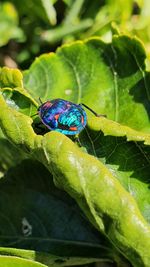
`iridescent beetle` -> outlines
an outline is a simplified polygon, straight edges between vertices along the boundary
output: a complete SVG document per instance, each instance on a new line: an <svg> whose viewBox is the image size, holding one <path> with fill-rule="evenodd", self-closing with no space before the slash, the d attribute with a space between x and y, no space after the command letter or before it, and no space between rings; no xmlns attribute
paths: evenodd
<svg viewBox="0 0 150 267"><path fill-rule="evenodd" d="M86 107L88 109L97 116L102 116L104 115L99 115L90 108L84 104L75 104L69 101L67 101L63 99L56 99L52 100L49 100L41 104L38 109L38 113L42 123L50 130L60 132L66 135L75 135L80 133L85 127L87 123L87 116L85 111L82 106Z"/></svg>

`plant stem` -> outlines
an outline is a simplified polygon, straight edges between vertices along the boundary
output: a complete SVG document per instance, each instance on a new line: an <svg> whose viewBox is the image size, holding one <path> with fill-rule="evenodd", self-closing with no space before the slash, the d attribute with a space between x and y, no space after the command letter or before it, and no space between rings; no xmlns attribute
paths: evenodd
<svg viewBox="0 0 150 267"><path fill-rule="evenodd" d="M56 28L56 29L44 31L41 37L44 40L50 43L54 43L59 41L66 36L71 34L75 34L76 33L84 30L92 26L93 20L89 19L87 19L83 20L83 21L76 25L66 25L59 27Z"/></svg>

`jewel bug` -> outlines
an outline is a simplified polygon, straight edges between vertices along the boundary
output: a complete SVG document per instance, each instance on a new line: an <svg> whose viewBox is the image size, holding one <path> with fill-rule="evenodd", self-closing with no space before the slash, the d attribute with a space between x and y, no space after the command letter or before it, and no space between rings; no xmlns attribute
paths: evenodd
<svg viewBox="0 0 150 267"><path fill-rule="evenodd" d="M90 110L94 115L99 116L98 114L86 105L84 104L75 104L72 102L62 99L58 98L58 99L49 100L43 103L42 103L40 99L41 104L38 109L38 114L42 123L50 130L57 131L62 133L66 135L76 135L80 133L85 127L87 123L87 116L85 111L83 108L83 106ZM102 116L104 115L99 115Z"/></svg>

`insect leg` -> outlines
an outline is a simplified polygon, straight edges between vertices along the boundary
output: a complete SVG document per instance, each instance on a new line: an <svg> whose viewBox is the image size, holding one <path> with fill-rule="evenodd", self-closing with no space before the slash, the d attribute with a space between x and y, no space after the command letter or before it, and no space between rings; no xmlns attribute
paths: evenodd
<svg viewBox="0 0 150 267"><path fill-rule="evenodd" d="M80 146L78 147L82 147L82 144L81 143L78 135L76 135L75 137L74 135L74 141Z"/></svg>
<svg viewBox="0 0 150 267"><path fill-rule="evenodd" d="M92 112L95 116L99 117L103 116L101 117L106 117L106 115L96 113L95 111L86 105L82 103L79 105L83 106Z"/></svg>
<svg viewBox="0 0 150 267"><path fill-rule="evenodd" d="M34 113L31 117L37 116L38 114L37 112L35 115Z"/></svg>
<svg viewBox="0 0 150 267"><path fill-rule="evenodd" d="M37 134L43 134L47 132L46 129L46 128L43 124L42 122L37 122L33 123L33 128Z"/></svg>

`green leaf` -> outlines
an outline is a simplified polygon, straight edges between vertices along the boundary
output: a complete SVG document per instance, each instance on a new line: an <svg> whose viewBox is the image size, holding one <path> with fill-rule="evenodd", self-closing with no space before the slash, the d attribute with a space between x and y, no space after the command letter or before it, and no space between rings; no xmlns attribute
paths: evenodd
<svg viewBox="0 0 150 267"><path fill-rule="evenodd" d="M20 144L28 150L32 151L32 155L44 164L52 173L55 179L55 183L69 193L76 200L83 211L95 227L102 232L122 251L126 251L126 255L130 261L138 266L148 266L149 262L149 256L147 255L150 239L150 230L148 225L142 216L133 197L123 188L113 173L102 163L95 158L83 152L66 137L61 134L53 132L46 134L44 137L31 134L31 127L28 122L27 117L22 114L17 115L17 127L16 129L20 135L18 140L14 140L16 144ZM6 116L8 116L10 112L16 117L17 111L13 110L9 111L9 107L2 118L1 122L5 129ZM7 124L7 138L14 139L12 131L13 125ZM20 130L26 121L26 130L30 135L30 141L28 136L26 136L25 130L20 131ZM141 239L140 243L137 248L137 241Z"/></svg>
<svg viewBox="0 0 150 267"><path fill-rule="evenodd" d="M2 151L2 153L0 153L0 179L4 174L10 167L14 166L20 162L25 158L26 158L26 154L23 153L22 150L20 150L9 142L3 135L2 137L0 132L0 151Z"/></svg>
<svg viewBox="0 0 150 267"><path fill-rule="evenodd" d="M23 20L23 16L26 15L28 19L27 26L31 27L30 26L30 23L34 21L34 22L37 27L37 23L38 24L40 28L46 25L50 26L50 22L53 26L56 22L56 13L53 5L58 1L56 0L49 0L51 1L43 0L37 0L36 5L35 4L34 0L24 0L21 2L18 0L12 0L18 11L21 19L22 18ZM21 26L24 27L24 25ZM30 28L26 29L29 30L29 29ZM28 34L28 33L29 32L25 33ZM23 9L22 7L23 4Z"/></svg>
<svg viewBox="0 0 150 267"><path fill-rule="evenodd" d="M0 87L3 88L7 87L14 88L18 87L23 88L23 76L21 72L17 69L11 69L7 67L4 67L0 69Z"/></svg>
<svg viewBox="0 0 150 267"><path fill-rule="evenodd" d="M11 3L7 2L5 3L0 3L0 26L1 24L0 31L0 46L7 44L10 39L15 39L13 38L21 39L23 38L23 34L22 30L18 27L18 15L14 7Z"/></svg>
<svg viewBox="0 0 150 267"><path fill-rule="evenodd" d="M102 117L96 118L88 114L88 125L79 137L83 148L80 148L67 137L59 133L53 131L42 136L35 133L32 126L33 120L12 107L8 106L3 97L0 94L0 124L7 138L16 145L26 152L28 156L41 162L52 174L56 186L67 192L78 204L94 227L103 234L108 242L128 259L133 266L144 267L149 267L150 263L149 249L150 245L149 208L149 177L150 169L149 146L150 142L149 129L149 74L145 70L145 53L143 47L139 41L125 36L114 36L112 44L105 44L97 38L64 46L58 50L56 54L46 54L36 59L28 71L24 73L25 86L34 98L41 97L43 101L49 98L63 98L78 103L82 102L88 105L96 111L103 114L107 114L107 119ZM113 261L118 261L115 255Z"/></svg>
<svg viewBox="0 0 150 267"><path fill-rule="evenodd" d="M10 69L6 67L2 67L0 71L0 82L1 92L5 98L9 106L13 107L23 113L28 115L35 114L36 112L37 107L37 103L31 96L23 87L23 76L21 72L17 69Z"/></svg>
<svg viewBox="0 0 150 267"><path fill-rule="evenodd" d="M77 257L64 257L47 253L41 253L36 251L30 250L21 249L9 248L0 247L0 251L1 255L5 255L2 257L4 258L5 256L6 260L5 263L8 262L8 266L10 267L11 265L11 259L9 262L8 258L13 259L14 259L17 257L18 257L17 262L21 264L18 266L22 266L21 263L23 262L22 259L26 259L23 261L29 263L33 264L30 266L37 266L41 267L48 266L60 266L61 263L61 266L71 266L84 264L92 262L94 259L94 261L98 261L98 259L86 258L80 256L79 258ZM2 256L0 258L0 266L7 266L5 265L1 265L2 262L3 264L3 261L1 261ZM40 263L41 262L45 262L45 265ZM62 249L65 247L63 246L60 248ZM70 244L69 243L68 250L70 246ZM76 249L79 249L79 247L76 247ZM11 255L13 257L11 257L7 255ZM20 262L19 259L19 258L21 258ZM58 255L58 251L57 249L57 253ZM58 243L57 246L59 245ZM81 244L80 247L81 249ZM15 266L17 265L12 265Z"/></svg>
<svg viewBox="0 0 150 267"><path fill-rule="evenodd" d="M23 259L15 257L9 256L0 256L0 266L3 267L1 266L10 267L21 267L19 266L24 267L45 267L48 265L39 264L41 263L30 261L32 260Z"/></svg>
<svg viewBox="0 0 150 267"><path fill-rule="evenodd" d="M39 95L43 101L48 99L58 98L62 98L70 100L76 103L85 103L99 113L104 114L109 118L138 130L150 132L150 125L149 120L150 108L149 110L150 96L149 85L150 75L145 70L144 60L146 56L143 48L140 42L134 38L132 39L126 36L114 36L112 44L105 44L97 38L91 39L84 43L80 41L71 45L63 46L62 48L58 49L56 54L51 53L43 55L37 59L35 61L24 75L25 86L33 96Z"/></svg>
<svg viewBox="0 0 150 267"><path fill-rule="evenodd" d="M115 122L102 118L101 120L97 119L93 120L89 119L88 130L80 135L80 141L82 145L86 147L88 153L93 155L102 161L113 174L119 181L126 190L135 198L139 208L146 220L150 223L150 219L149 208L150 207L149 194L150 194L149 189L150 153L150 135L139 132L132 129L126 126L123 126Z"/></svg>
<svg viewBox="0 0 150 267"><path fill-rule="evenodd" d="M33 120L29 117L21 113L17 112L17 110L7 106L6 102L5 102L3 97L0 95L1 104L0 102L2 108L0 110L0 124L1 128L6 136L6 137L10 136L9 137L8 139L16 145L21 148L26 152L29 151L32 146L34 147L34 138L36 135L32 127L31 128L32 121Z"/></svg>
<svg viewBox="0 0 150 267"><path fill-rule="evenodd" d="M36 261L37 260L49 266L56 265L60 262L63 266L68 265L73 265L89 263L95 261L101 260L110 261L111 254L119 254L113 250L111 245L106 247L106 239L95 231L92 228L83 216L74 201L66 194L57 189L52 182L52 176L42 164L32 160L27 160L13 168L11 168L2 179L0 185L1 190L0 201L1 205L0 224L2 230L0 234L0 246L1 244L0 253L3 255L11 255Z"/></svg>

